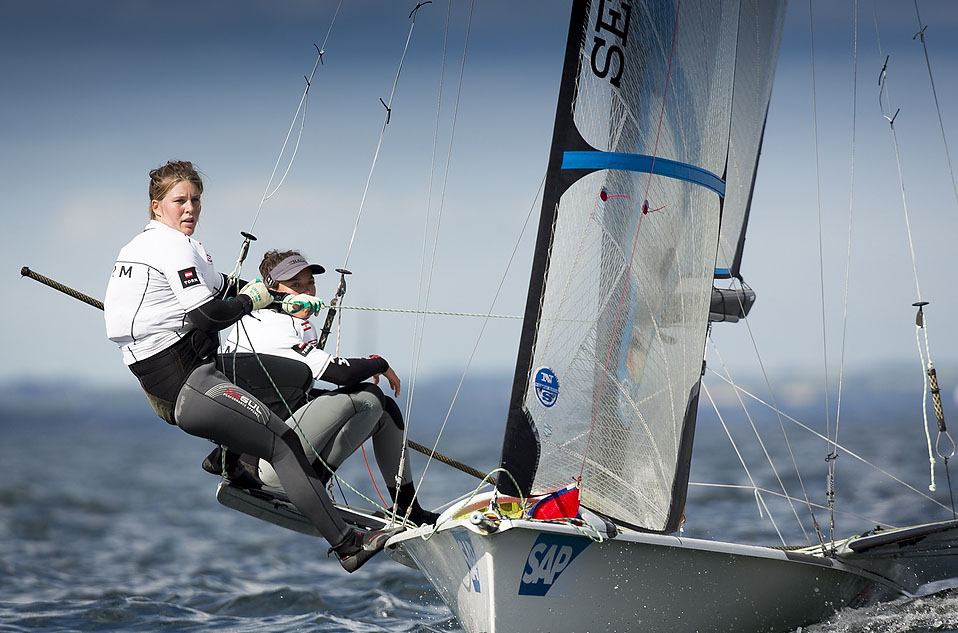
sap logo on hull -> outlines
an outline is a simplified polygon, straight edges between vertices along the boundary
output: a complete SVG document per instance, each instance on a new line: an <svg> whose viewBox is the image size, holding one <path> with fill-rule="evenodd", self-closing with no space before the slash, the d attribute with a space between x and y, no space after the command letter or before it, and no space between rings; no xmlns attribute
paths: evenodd
<svg viewBox="0 0 958 633"><path fill-rule="evenodd" d="M573 560L592 542L586 538L552 534L541 534L536 540L528 554L520 582L518 595L545 596L562 573L568 569Z"/></svg>

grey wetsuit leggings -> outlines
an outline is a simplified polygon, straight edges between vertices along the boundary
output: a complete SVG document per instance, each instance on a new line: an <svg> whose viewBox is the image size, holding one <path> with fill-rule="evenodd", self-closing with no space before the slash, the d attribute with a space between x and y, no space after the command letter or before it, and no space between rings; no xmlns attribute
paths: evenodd
<svg viewBox="0 0 958 633"><path fill-rule="evenodd" d="M335 509L321 482L313 472L296 432L252 395L228 381L224 375L216 370L213 362L209 361L193 370L180 390L175 401L175 417L177 425L187 433L227 445L233 451L246 453L268 460L274 467L290 500L316 527L332 547L337 547L352 533Z"/></svg>
<svg viewBox="0 0 958 633"><path fill-rule="evenodd" d="M408 459L403 462L403 471L398 485L395 479L399 469L403 446L403 431L400 425L401 413L393 400L387 400L378 386L367 383L325 392L297 410L285 423L297 431L309 461L315 464L316 472L324 472L327 467L335 470L371 436L376 460L387 486L397 488L413 480ZM279 478L267 460L260 460L259 475L266 485L280 486ZM382 406L383 401L387 403L386 410Z"/></svg>

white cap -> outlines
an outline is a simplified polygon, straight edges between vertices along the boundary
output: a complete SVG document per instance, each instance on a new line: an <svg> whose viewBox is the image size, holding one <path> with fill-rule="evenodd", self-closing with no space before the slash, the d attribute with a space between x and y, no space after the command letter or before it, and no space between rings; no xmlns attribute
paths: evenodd
<svg viewBox="0 0 958 633"><path fill-rule="evenodd" d="M278 282L290 280L305 268L309 268L313 274L321 274L326 271L321 265L315 264L309 264L306 259L299 255L293 255L279 262L266 276L265 282L267 286L273 286Z"/></svg>

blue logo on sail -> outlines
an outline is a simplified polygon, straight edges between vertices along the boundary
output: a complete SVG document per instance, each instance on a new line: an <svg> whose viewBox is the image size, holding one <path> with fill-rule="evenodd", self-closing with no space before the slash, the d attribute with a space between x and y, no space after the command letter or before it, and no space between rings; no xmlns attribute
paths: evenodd
<svg viewBox="0 0 958 633"><path fill-rule="evenodd" d="M539 536L528 553L527 558L520 581L518 595L545 596L553 586L560 576L574 560L591 542L588 538L574 537L565 535L544 533Z"/></svg>
<svg viewBox="0 0 958 633"><path fill-rule="evenodd" d="M549 408L553 406L557 400L559 392L559 386L557 378L554 372L548 368L544 367L537 370L535 374L534 388L538 400L542 406Z"/></svg>

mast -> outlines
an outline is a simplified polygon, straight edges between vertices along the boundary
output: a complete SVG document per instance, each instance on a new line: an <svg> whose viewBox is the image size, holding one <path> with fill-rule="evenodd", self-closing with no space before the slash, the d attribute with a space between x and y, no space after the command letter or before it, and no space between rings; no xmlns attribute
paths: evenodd
<svg viewBox="0 0 958 633"><path fill-rule="evenodd" d="M502 477L498 488L509 495L529 495L539 456L539 443L536 430L525 408L524 402L531 375L532 354L535 344L541 312L541 303L548 275L552 234L560 197L572 182L585 174L589 170L565 171L561 169L564 152L568 149L592 149L582 138L575 126L572 116L576 77L579 69L579 56L584 35L583 24L588 14L590 0L574 0L572 10L557 104L555 122L527 298L503 445L500 466L510 472L520 487L517 491L509 477ZM530 459L530 452L534 452L534 459Z"/></svg>

